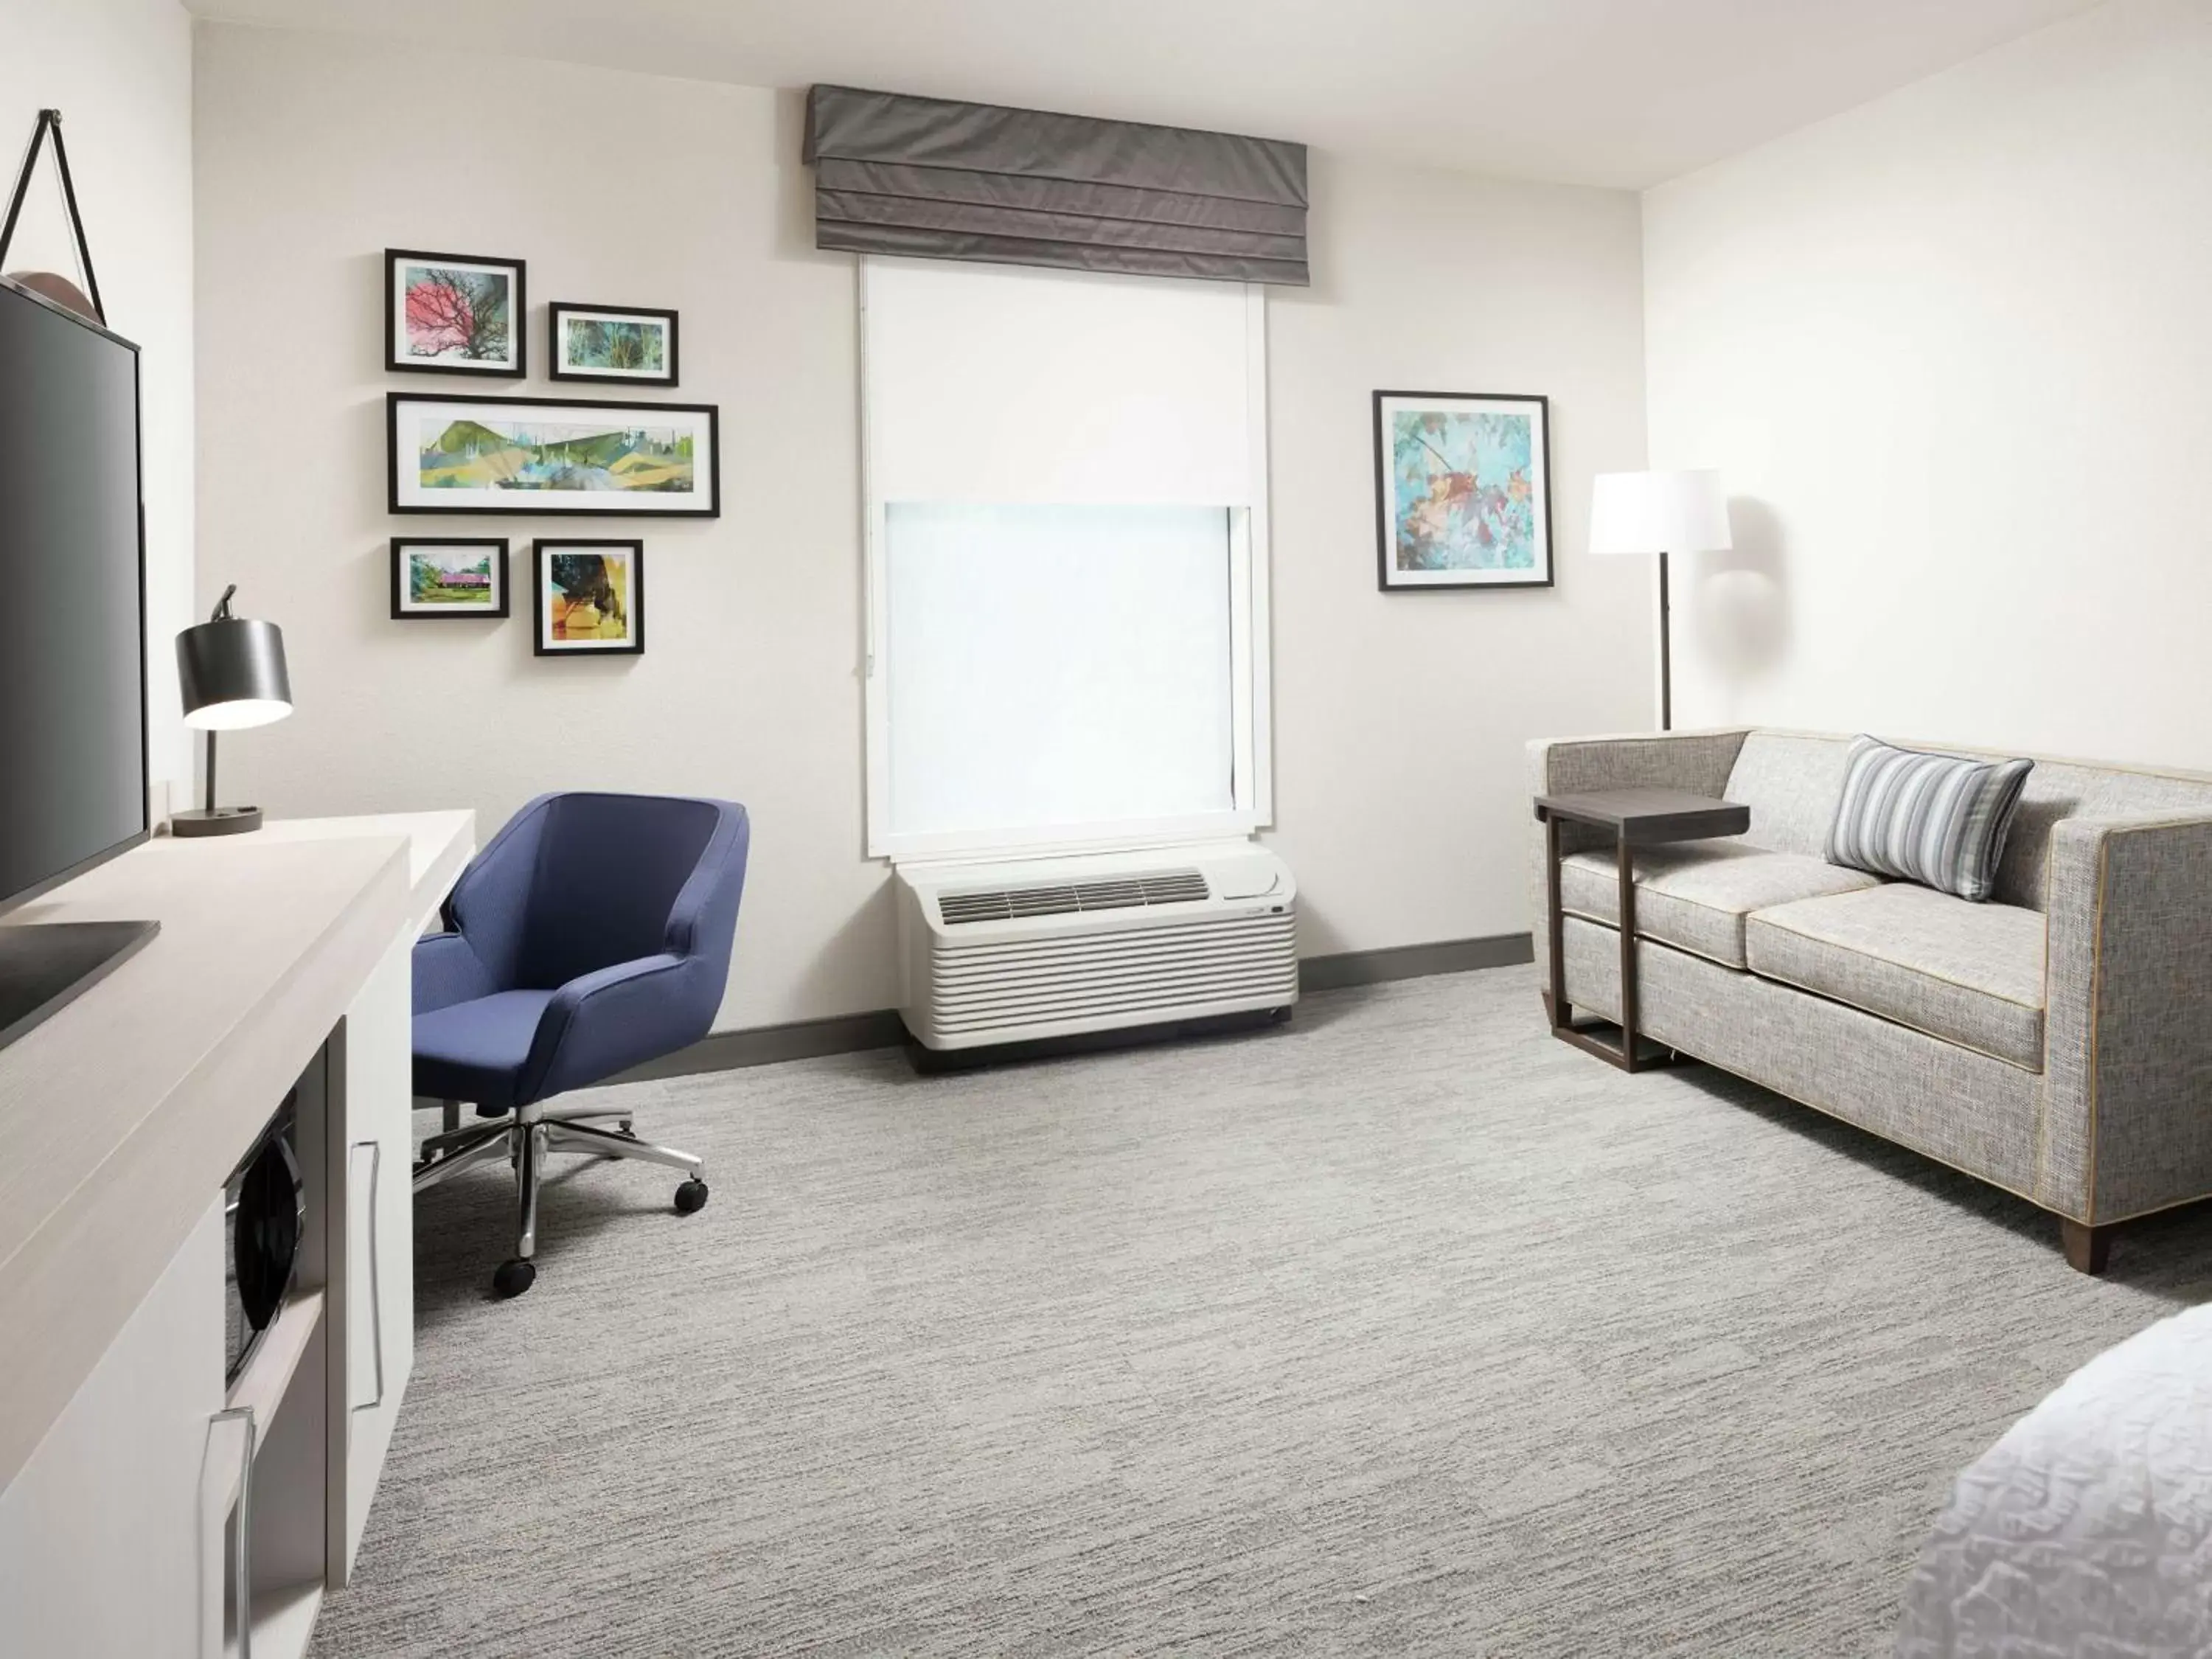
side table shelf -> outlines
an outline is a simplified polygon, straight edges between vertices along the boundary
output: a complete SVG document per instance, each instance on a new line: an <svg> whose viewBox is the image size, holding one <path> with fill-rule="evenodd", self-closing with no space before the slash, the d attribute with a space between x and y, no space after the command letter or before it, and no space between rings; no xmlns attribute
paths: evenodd
<svg viewBox="0 0 2212 1659"><path fill-rule="evenodd" d="M1534 815L1546 826L1547 924L1549 956L1548 1003L1552 1032L1560 1039L1632 1073L1666 1061L1666 1051L1639 1043L1634 848L1742 834L1749 826L1749 807L1688 793L1665 789L1633 788L1535 797ZM1620 1043L1617 1046L1574 1025L1565 988L1561 824L1579 823L1608 831L1613 838L1618 878L1620 962Z"/></svg>

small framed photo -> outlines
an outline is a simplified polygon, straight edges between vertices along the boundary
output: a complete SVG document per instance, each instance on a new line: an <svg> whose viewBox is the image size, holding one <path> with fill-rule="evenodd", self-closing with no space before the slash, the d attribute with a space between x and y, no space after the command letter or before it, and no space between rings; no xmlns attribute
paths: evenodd
<svg viewBox="0 0 2212 1659"><path fill-rule="evenodd" d="M550 374L554 380L675 386L678 384L678 319L676 311L555 301L548 306Z"/></svg>
<svg viewBox="0 0 2212 1659"><path fill-rule="evenodd" d="M1551 586L1554 580L1549 498L1547 399L1541 396L1377 391L1373 395L1379 586L1384 592Z"/></svg>
<svg viewBox="0 0 2212 1659"><path fill-rule="evenodd" d="M643 648L642 544L639 541L538 539L534 545L535 653L538 656L641 654Z"/></svg>
<svg viewBox="0 0 2212 1659"><path fill-rule="evenodd" d="M475 375L489 378L523 378L526 373L526 301L525 262L481 256L386 249L386 366L389 370Z"/></svg>
<svg viewBox="0 0 2212 1659"><path fill-rule="evenodd" d="M392 618L504 618L509 615L507 574L509 544L505 538L392 538L391 544Z"/></svg>

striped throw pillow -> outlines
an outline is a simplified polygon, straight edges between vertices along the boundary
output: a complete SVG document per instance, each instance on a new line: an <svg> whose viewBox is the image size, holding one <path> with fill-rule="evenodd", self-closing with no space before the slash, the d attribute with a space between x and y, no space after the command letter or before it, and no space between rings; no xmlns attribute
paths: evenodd
<svg viewBox="0 0 2212 1659"><path fill-rule="evenodd" d="M1990 762L1903 750L1861 735L1849 750L1843 788L1828 838L1826 858L1830 863L1917 883L1978 903L1990 896L2008 829L2033 762L2025 759Z"/></svg>

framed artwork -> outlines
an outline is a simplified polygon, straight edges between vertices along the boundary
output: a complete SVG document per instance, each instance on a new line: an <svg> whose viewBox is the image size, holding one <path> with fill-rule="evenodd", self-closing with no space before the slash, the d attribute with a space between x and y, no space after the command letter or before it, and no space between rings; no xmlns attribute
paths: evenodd
<svg viewBox="0 0 2212 1659"><path fill-rule="evenodd" d="M395 619L444 618L505 618L509 613L507 582L508 541L503 538L392 538L392 617Z"/></svg>
<svg viewBox="0 0 2212 1659"><path fill-rule="evenodd" d="M1549 491L1547 399L1540 396L1378 391L1373 394L1379 586L1385 592L1457 588L1548 586L1553 582Z"/></svg>
<svg viewBox="0 0 2212 1659"><path fill-rule="evenodd" d="M716 517L719 514L717 410L714 405L636 404L522 398L492 399L465 396L387 393L388 508L394 514L600 514Z"/></svg>
<svg viewBox="0 0 2212 1659"><path fill-rule="evenodd" d="M542 539L536 541L534 555L534 654L544 656L642 654L643 647L642 543L636 541Z"/></svg>
<svg viewBox="0 0 2212 1659"><path fill-rule="evenodd" d="M526 307L525 262L477 256L386 249L386 367L392 370L522 379L526 374Z"/></svg>
<svg viewBox="0 0 2212 1659"><path fill-rule="evenodd" d="M556 301L548 306L550 377L556 380L675 386L678 383L678 313L672 311Z"/></svg>

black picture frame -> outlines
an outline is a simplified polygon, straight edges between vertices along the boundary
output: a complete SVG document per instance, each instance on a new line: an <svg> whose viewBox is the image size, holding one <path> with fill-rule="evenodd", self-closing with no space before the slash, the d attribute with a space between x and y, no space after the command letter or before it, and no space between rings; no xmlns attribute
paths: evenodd
<svg viewBox="0 0 2212 1659"><path fill-rule="evenodd" d="M395 515L422 514L591 518L655 517L713 520L720 516L719 405L443 393L386 393L387 511ZM706 465L697 471L706 482L704 506L656 506L671 497L656 492L638 490L635 504L614 491L510 491L490 501L450 498L403 503L400 495L400 410L408 404L481 405L586 411L622 411L639 416L638 425L678 414L702 419L708 447ZM584 501L610 501L608 505L586 506Z"/></svg>
<svg viewBox="0 0 2212 1659"><path fill-rule="evenodd" d="M473 537L393 537L390 543L391 617L401 621L461 621L506 619L510 614L510 543L507 538ZM447 609L408 609L408 556L412 550L434 547L480 547L492 550L490 561L496 589L496 607Z"/></svg>
<svg viewBox="0 0 2212 1659"><path fill-rule="evenodd" d="M552 301L547 307L547 356L549 378L555 381L672 388L679 386L679 317L677 310ZM568 368L562 337L563 318L576 313L654 319L665 322L666 329L665 374L632 374L577 370Z"/></svg>
<svg viewBox="0 0 2212 1659"><path fill-rule="evenodd" d="M1371 399L1378 589L1390 593L1550 588L1557 584L1552 507L1548 398L1541 394L1455 392L1387 389L1372 392ZM1475 572L1414 578L1393 568L1393 525L1396 517L1392 464L1385 428L1385 407L1392 401L1444 405L1525 404L1534 415L1537 437L1534 448L1542 472L1535 499L1541 520L1541 575L1500 580Z"/></svg>
<svg viewBox="0 0 2212 1659"><path fill-rule="evenodd" d="M384 252L384 315L385 368L389 372L450 374L471 378L520 380L527 377L528 318L526 261L516 258L386 247ZM441 359L426 362L408 357L400 349L400 293L398 272L402 264L500 268L511 271L513 293L509 331L514 347L512 362L472 364L466 359Z"/></svg>
<svg viewBox="0 0 2212 1659"><path fill-rule="evenodd" d="M532 649L537 657L578 658L642 655L645 647L644 633L646 617L643 546L642 540L599 538L542 538L533 542L532 560L533 598ZM548 643L550 602L549 569L552 556L560 551L583 550L622 549L629 557L629 623L628 641L621 644Z"/></svg>

